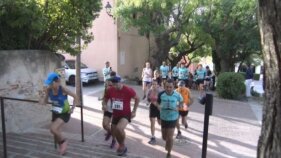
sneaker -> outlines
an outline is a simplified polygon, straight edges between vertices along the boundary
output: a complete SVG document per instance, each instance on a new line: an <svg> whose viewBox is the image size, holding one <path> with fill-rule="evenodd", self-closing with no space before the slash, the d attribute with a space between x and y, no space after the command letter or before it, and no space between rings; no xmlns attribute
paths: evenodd
<svg viewBox="0 0 281 158"><path fill-rule="evenodd" d="M116 144L116 140L114 138L111 143L110 148L113 149L114 148Z"/></svg>
<svg viewBox="0 0 281 158"><path fill-rule="evenodd" d="M180 139L182 136L180 130L177 134L176 139Z"/></svg>
<svg viewBox="0 0 281 158"><path fill-rule="evenodd" d="M112 134L108 132L105 137L105 141L108 141L110 139L111 135Z"/></svg>
<svg viewBox="0 0 281 158"><path fill-rule="evenodd" d="M127 152L127 147L123 147L125 148L122 150L118 149L117 152L118 156L125 156Z"/></svg>
<svg viewBox="0 0 281 158"><path fill-rule="evenodd" d="M64 155L66 151L68 143L66 139L62 144L59 145L59 149L60 155Z"/></svg>
<svg viewBox="0 0 281 158"><path fill-rule="evenodd" d="M148 143L153 145L156 144L156 140L155 137L152 137Z"/></svg>
<svg viewBox="0 0 281 158"><path fill-rule="evenodd" d="M167 153L166 158L171 158L171 154Z"/></svg>
<svg viewBox="0 0 281 158"><path fill-rule="evenodd" d="M144 95L142 99L144 100L146 97L146 95Z"/></svg>

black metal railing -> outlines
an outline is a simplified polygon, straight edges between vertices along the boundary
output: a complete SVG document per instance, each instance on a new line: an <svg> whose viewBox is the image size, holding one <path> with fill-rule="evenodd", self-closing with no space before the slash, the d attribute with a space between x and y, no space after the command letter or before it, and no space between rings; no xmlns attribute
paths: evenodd
<svg viewBox="0 0 281 158"><path fill-rule="evenodd" d="M0 95L1 115L2 130L3 152L3 158L7 158L7 145L6 132L5 115L5 107L4 100L8 100L19 101L26 102L37 103L40 101L25 99L14 98L6 97L1 97ZM81 141L84 142L84 131L83 114L83 106L78 106L76 107L80 107L81 113ZM55 149L57 147L56 144L57 144L54 138ZM50 104L52 103L47 103Z"/></svg>

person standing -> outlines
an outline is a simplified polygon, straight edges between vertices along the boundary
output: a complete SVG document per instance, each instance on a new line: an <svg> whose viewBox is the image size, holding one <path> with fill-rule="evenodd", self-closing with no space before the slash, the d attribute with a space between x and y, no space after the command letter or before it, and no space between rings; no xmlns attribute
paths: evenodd
<svg viewBox="0 0 281 158"><path fill-rule="evenodd" d="M157 81L158 80L154 80L153 79L151 88L148 92L147 100L150 104L149 105L149 115L151 126L150 125L151 130L151 134L152 136L149 142L147 143L152 144L156 144L155 131L155 126L156 118L159 125L160 123L160 112L158 108L157 107L157 101L158 95L160 91Z"/></svg>
<svg viewBox="0 0 281 158"><path fill-rule="evenodd" d="M44 96L40 99L39 103L45 106L49 99L52 103L52 122L50 128L51 133L54 135L55 140L59 145L59 151L60 155L64 155L66 151L68 142L67 141L62 135L62 134L61 130L63 125L67 123L70 119L70 116L74 109L79 103L77 95L61 85L61 82L60 77L57 73L53 72L49 74L48 75L48 76L44 83L45 83L46 87L44 89ZM73 105L71 109L68 100L68 95L74 98Z"/></svg>
<svg viewBox="0 0 281 158"><path fill-rule="evenodd" d="M104 99L103 103L104 109L107 105L107 103L110 99L113 111L112 116L111 131L116 138L119 145L117 152L118 156L124 156L127 152L127 148L125 145L125 136L126 138L125 130L126 126L132 121L130 120L136 116L136 114L137 108L139 104L139 97L137 96L135 91L131 88L121 83L120 84L121 78L116 76L109 79L112 83L112 87L109 88L106 93ZM130 103L131 99L134 99L134 106L132 112L131 109Z"/></svg>
<svg viewBox="0 0 281 158"><path fill-rule="evenodd" d="M110 63L108 60L105 64L105 66L102 71L103 72L104 82L106 82L110 77L110 73L112 70L111 66L110 68Z"/></svg>
<svg viewBox="0 0 281 158"><path fill-rule="evenodd" d="M251 85L253 77L253 71L251 66L250 64L248 65L247 66L245 77L246 92L246 97L250 97L251 95Z"/></svg>
<svg viewBox="0 0 281 158"><path fill-rule="evenodd" d="M151 85L153 72L151 68L151 66L149 62L146 62L145 65L145 69L144 67L142 73L142 77L143 85L142 83L143 91L143 98L141 99L145 99L146 97L146 93L148 88L149 89Z"/></svg>
<svg viewBox="0 0 281 158"><path fill-rule="evenodd" d="M158 96L157 104L159 109L160 109L161 129L162 135L163 140L166 141L165 150L166 148L167 153L166 157L169 158L171 157L171 152L173 145L173 137L175 129L179 115L178 108L182 106L183 104L183 99L181 95L178 92L174 91L174 85L172 80L168 80L165 84L165 91L161 92Z"/></svg>

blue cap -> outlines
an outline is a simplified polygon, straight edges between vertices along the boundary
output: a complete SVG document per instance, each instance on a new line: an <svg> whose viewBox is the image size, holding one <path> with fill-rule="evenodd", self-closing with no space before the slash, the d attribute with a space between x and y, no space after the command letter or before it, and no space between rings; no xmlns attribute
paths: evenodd
<svg viewBox="0 0 281 158"><path fill-rule="evenodd" d="M117 76L114 76L108 79L108 80L114 83L117 83L121 81L121 77Z"/></svg>
<svg viewBox="0 0 281 158"><path fill-rule="evenodd" d="M60 78L59 74L58 74L54 72L50 73L49 73L47 78L44 83L46 83L44 84L48 86L53 83L54 80Z"/></svg>

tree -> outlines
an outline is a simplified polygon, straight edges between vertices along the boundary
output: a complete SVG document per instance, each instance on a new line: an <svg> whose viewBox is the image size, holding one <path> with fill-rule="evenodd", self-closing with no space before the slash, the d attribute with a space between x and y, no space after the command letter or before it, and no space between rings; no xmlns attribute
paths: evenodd
<svg viewBox="0 0 281 158"><path fill-rule="evenodd" d="M4 0L6 1L1 1L0 6L1 9L0 14L0 49L4 50L13 49L41 49L53 51L64 51L73 55L79 53L78 45L75 45L76 39L79 35L86 44L93 40L93 36L91 32L88 32L88 28L92 27L92 21L97 17L101 7L101 0Z"/></svg>
<svg viewBox="0 0 281 158"><path fill-rule="evenodd" d="M263 49L263 53L265 70L265 98L263 110L263 115L261 135L259 139L257 157L260 158L264 158L266 157L271 158L280 157L281 153L281 102L281 43L281 1L277 0L272 0L268 1L264 0L259 0L259 22L261 37L261 41Z"/></svg>
<svg viewBox="0 0 281 158"><path fill-rule="evenodd" d="M210 44L213 50L212 53L213 61L215 65L216 72L234 71L234 67L235 63L243 61L253 54L259 53L260 49L260 45L259 40L260 38L257 25L256 9L256 5L255 0L216 0L208 2L204 8L202 8L202 25L205 26L205 31L214 39Z"/></svg>
<svg viewBox="0 0 281 158"><path fill-rule="evenodd" d="M128 0L117 1L116 15L119 19L125 28L136 27L138 30L140 35L147 35L147 37L151 37L148 35L152 34L156 45L156 50L151 53L150 59L157 67L161 64L163 60L167 60L171 48L178 45L185 27L188 27L190 20L199 3L195 0L188 1L166 0Z"/></svg>

